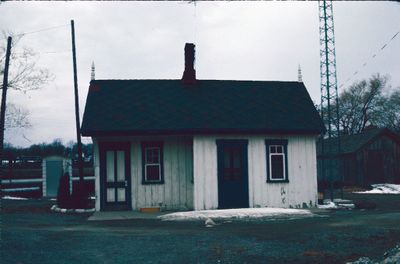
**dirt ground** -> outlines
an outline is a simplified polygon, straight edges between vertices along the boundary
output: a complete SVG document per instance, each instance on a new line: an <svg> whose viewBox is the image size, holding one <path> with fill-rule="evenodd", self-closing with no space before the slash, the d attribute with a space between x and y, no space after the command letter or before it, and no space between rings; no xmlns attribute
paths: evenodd
<svg viewBox="0 0 400 264"><path fill-rule="evenodd" d="M234 221L206 229L203 222L162 222L157 219L106 221L87 221L88 215L77 215L54 213L49 210L53 202L46 200L31 200L23 201L1 200L1 242L0 263L7 263L222 263L345 263L366 256L374 260L381 260L385 252L393 248L400 243L400 195L348 195L344 197L376 204L376 208L372 210L338 210L319 213L316 217L287 220L272 220Z"/></svg>

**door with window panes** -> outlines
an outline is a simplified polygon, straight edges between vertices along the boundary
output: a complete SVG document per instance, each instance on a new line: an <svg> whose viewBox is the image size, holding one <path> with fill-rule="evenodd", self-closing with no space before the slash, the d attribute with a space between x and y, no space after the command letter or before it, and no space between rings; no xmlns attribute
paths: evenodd
<svg viewBox="0 0 400 264"><path fill-rule="evenodd" d="M102 210L129 210L131 207L130 199L131 195L130 172L130 146L129 142L121 143L106 143L100 144L100 163L101 193L101 206Z"/></svg>

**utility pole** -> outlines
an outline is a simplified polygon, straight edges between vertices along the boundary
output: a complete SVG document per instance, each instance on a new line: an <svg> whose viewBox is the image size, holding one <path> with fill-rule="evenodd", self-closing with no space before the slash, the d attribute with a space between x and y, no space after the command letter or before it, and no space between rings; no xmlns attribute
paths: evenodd
<svg viewBox="0 0 400 264"><path fill-rule="evenodd" d="M79 105L78 85L77 78L76 52L75 43L75 37L74 20L71 20L71 25L72 47L73 62L74 84L75 105L76 127L77 141L78 159L79 181L79 194L82 195L84 190L83 166L82 152L81 135L80 128Z"/></svg>
<svg viewBox="0 0 400 264"><path fill-rule="evenodd" d="M1 104L0 125L0 176L2 176L2 169L1 169L3 158L4 137L5 125L5 119L6 103L6 99L8 83L8 75L10 58L12 41L12 37L8 37L7 43L6 56L4 72L3 78L2 97Z"/></svg>

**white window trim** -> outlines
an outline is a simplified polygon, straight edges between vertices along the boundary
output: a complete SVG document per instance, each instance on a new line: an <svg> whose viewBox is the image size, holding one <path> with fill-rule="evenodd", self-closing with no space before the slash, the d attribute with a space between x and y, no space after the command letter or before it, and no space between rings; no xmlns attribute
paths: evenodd
<svg viewBox="0 0 400 264"><path fill-rule="evenodd" d="M286 156L284 145L269 145L269 180L272 181L282 181L287 180L286 177L286 169L285 154ZM272 178L272 162L271 158L273 155L276 156L282 156L283 160L283 178ZM271 151L272 147L280 147L282 148L282 152L280 153L272 153Z"/></svg>
<svg viewBox="0 0 400 264"><path fill-rule="evenodd" d="M150 147L145 147L145 181L148 182L160 182L162 181L161 172L161 149L160 147L148 146ZM158 167L158 171L159 179L157 180L149 180L147 177L147 167L150 166L154 166L157 165ZM159 162L157 163L147 163L147 150L149 150L150 149L157 149L158 151L158 158Z"/></svg>

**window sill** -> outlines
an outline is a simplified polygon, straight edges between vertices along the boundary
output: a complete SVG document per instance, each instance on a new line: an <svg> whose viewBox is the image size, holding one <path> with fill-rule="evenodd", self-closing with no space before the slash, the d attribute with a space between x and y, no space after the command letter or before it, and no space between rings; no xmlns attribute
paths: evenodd
<svg viewBox="0 0 400 264"><path fill-rule="evenodd" d="M162 181L153 181L155 182L149 181L142 181L142 185L151 185L164 184L164 183L163 179Z"/></svg>
<svg viewBox="0 0 400 264"><path fill-rule="evenodd" d="M289 180L288 179L280 180L273 180L267 179L267 181L265 182L270 183L289 183Z"/></svg>

